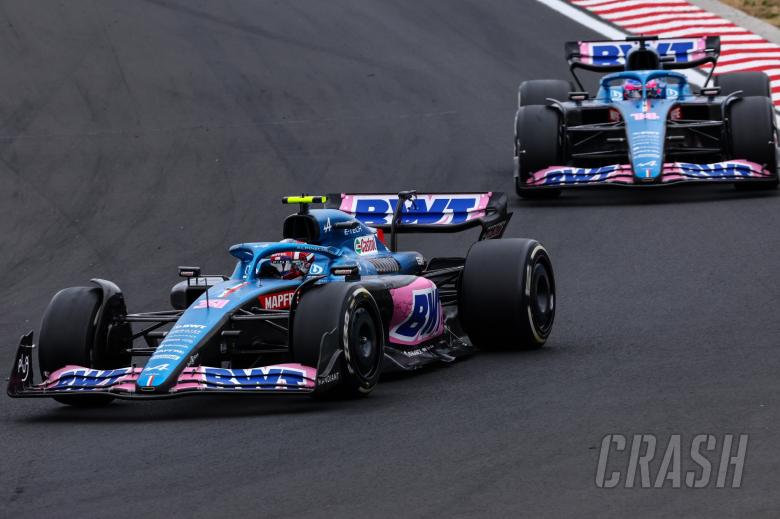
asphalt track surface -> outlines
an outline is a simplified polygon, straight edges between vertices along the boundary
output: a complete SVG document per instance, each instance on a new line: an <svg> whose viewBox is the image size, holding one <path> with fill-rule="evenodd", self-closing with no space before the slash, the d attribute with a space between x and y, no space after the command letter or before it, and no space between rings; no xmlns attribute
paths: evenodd
<svg viewBox="0 0 780 519"><path fill-rule="evenodd" d="M307 399L192 399L116 404L101 410L69 409L52 401L0 399L0 517L69 511L80 517L348 516L457 517L494 515L540 517L777 516L780 454L778 275L780 240L777 195L742 195L727 187L633 192L575 192L548 203L511 202L515 215L508 234L538 238L547 246L555 263L559 296L558 316L547 348L531 353L482 354L462 362L383 382L367 400L318 404ZM48 300L55 290L102 276L123 286L131 311L165 309L178 264L196 263L209 272L226 272L233 266L225 248L235 242L279 238L286 209L279 204L280 195L300 192L430 190L511 190L511 129L517 83L524 79L565 76L562 40L597 36L531 0L366 1L186 1L182 0L30 2L0 2L0 287L0 365L9 370L19 334L36 327ZM598 489L594 482L599 445L605 433L751 434L742 489ZM453 254L465 252L470 236L439 240L434 253ZM407 247L425 247L405 237Z"/></svg>

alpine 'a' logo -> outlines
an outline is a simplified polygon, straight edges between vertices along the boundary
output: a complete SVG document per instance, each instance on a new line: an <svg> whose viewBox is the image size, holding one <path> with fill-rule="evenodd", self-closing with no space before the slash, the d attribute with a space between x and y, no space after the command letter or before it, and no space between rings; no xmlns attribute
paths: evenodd
<svg viewBox="0 0 780 519"><path fill-rule="evenodd" d="M330 218L327 218L326 224L323 226L323 230L325 233L329 233L332 229L332 226Z"/></svg>

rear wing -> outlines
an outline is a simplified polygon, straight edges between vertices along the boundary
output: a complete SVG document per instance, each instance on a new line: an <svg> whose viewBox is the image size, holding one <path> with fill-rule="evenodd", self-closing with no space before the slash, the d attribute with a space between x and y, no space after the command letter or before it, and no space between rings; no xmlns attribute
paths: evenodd
<svg viewBox="0 0 780 519"><path fill-rule="evenodd" d="M640 36L613 41L600 40L580 41L570 41L565 44L566 57L572 73L579 83L574 69L581 69L599 72L617 72L626 70L626 57L631 50L639 48L653 51L659 56L662 69L683 69L692 68L711 63L714 67L720 54L720 36L660 39L654 36Z"/></svg>
<svg viewBox="0 0 780 519"><path fill-rule="evenodd" d="M481 226L480 240L501 237L512 214L507 211L507 196L503 193L494 192L480 193L416 193L412 191L408 191L395 194L328 194L325 206L352 215L367 226L395 233L442 233L457 232Z"/></svg>

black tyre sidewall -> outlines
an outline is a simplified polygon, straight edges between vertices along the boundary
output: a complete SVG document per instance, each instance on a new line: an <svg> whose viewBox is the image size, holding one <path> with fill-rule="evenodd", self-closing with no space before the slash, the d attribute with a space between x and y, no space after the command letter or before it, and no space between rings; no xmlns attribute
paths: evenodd
<svg viewBox="0 0 780 519"><path fill-rule="evenodd" d="M543 346L553 326L555 302L555 284L551 261L545 249L537 241L528 239L502 239L475 243L469 251L459 287L459 313L464 329L475 346L485 349L536 348ZM528 273L538 262L544 264L550 277L553 311L548 327L544 330L540 329L531 317L530 284Z"/></svg>
<svg viewBox="0 0 780 519"><path fill-rule="evenodd" d="M738 98L729 107L729 142L732 159L745 160L759 164L776 173L777 169L776 159L775 124L774 108L770 99L760 96ZM777 177L763 182L735 183L736 188L745 189L776 187L778 182Z"/></svg>
<svg viewBox="0 0 780 519"><path fill-rule="evenodd" d="M720 94L725 96L738 91L743 92L739 95L743 97L757 96L771 98L771 87L769 77L761 71L747 71L745 72L736 72L723 74L715 77L714 83L721 88Z"/></svg>
<svg viewBox="0 0 780 519"><path fill-rule="evenodd" d="M560 116L557 110L549 107L535 105L524 107L518 110L516 120L516 137L518 144L518 151L524 151L519 155L520 163L520 181L526 181L530 174L553 165L558 165L563 162L562 151L562 144L560 138Z"/></svg>
<svg viewBox="0 0 780 519"><path fill-rule="evenodd" d="M77 365L89 368L95 368L94 354L97 336L96 321L101 302L101 292L99 288L83 287L72 287L60 291L53 297L43 316L38 344L39 354L39 365L42 377L46 379L46 373L51 373L67 365ZM76 406L91 406L104 405L114 399L112 395L90 395L59 396L54 398L59 402Z"/></svg>
<svg viewBox="0 0 780 519"><path fill-rule="evenodd" d="M385 334L377 304L369 292L357 283L331 283L316 287L303 294L295 312L290 346L293 361L319 369L319 357L323 335L328 334L326 340L335 341L334 346L344 351L340 368L341 376L340 390L348 396L362 396L372 392L381 374L382 359L384 354ZM349 346L349 325L351 317L358 308L365 308L373 317L377 338L376 369L364 377L353 363Z"/></svg>
<svg viewBox="0 0 780 519"><path fill-rule="evenodd" d="M345 354L343 368L346 374L342 384L348 394L365 395L371 392L378 381L380 375L384 352L384 335L378 307L374 299L364 287L356 287L344 302L340 324L341 328L340 341ZM375 353L376 357L375 367L367 373L361 373L357 367L357 361L353 357L356 353L350 349L350 341L351 337L349 333L350 322L359 308L365 308L372 317L374 324L376 347L379 351Z"/></svg>
<svg viewBox="0 0 780 519"><path fill-rule="evenodd" d="M79 287L72 287L60 291L53 297L43 316L38 343L41 376L71 364L90 368L93 366L92 357L96 329L95 322L101 299L99 288Z"/></svg>
<svg viewBox="0 0 780 519"><path fill-rule="evenodd" d="M551 104L546 100L549 98L561 101L567 101L569 93L574 90L570 81L557 79L544 79L542 80L530 80L522 82L518 88L518 107L537 105L546 105Z"/></svg>

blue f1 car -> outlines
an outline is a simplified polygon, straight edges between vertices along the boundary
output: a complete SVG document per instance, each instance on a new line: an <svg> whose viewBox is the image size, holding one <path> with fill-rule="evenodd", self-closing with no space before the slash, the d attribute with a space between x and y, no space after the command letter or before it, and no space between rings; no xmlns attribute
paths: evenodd
<svg viewBox="0 0 780 519"><path fill-rule="evenodd" d="M698 182L728 182L745 189L777 188L778 182L778 139L768 77L760 72L737 72L716 76L714 87L705 88L694 92L685 75L674 70L711 64L710 77L719 56L720 37L659 40L655 37L631 37L624 41L580 41L566 43L566 54L577 89L567 80L536 80L523 82L519 88L514 140L514 173L517 193L524 197L552 197L560 194L561 188L591 186L657 186ZM577 69L611 73L601 78L597 95L593 98L585 91L576 73Z"/></svg>
<svg viewBox="0 0 780 519"><path fill-rule="evenodd" d="M37 348L33 343L33 331L22 337L7 389L10 397L51 397L72 405L102 405L115 398L148 399L201 394L259 394L322 393L335 388L348 395L365 395L374 388L383 369L412 370L434 361L451 361L478 348L541 347L551 331L555 310L555 286L550 258L542 245L531 239L500 239L510 219L504 193L416 195L413 191L394 195L337 194L326 197L287 197L283 202L300 204L300 211L284 220L282 242L241 243L229 249L238 262L230 276L202 276L198 267L178 267L183 280L171 289L172 310L128 314L121 290L109 281L93 279L94 286L63 289L54 296L43 316ZM427 260L419 253L396 251L397 234L413 232L451 232L480 227L480 238L463 258L444 257ZM38 350L42 383L34 383L33 350ZM135 366L133 358L149 357L144 366ZM384 232L390 232L390 246L384 243ZM326 208L310 209L312 203L323 203Z"/></svg>

